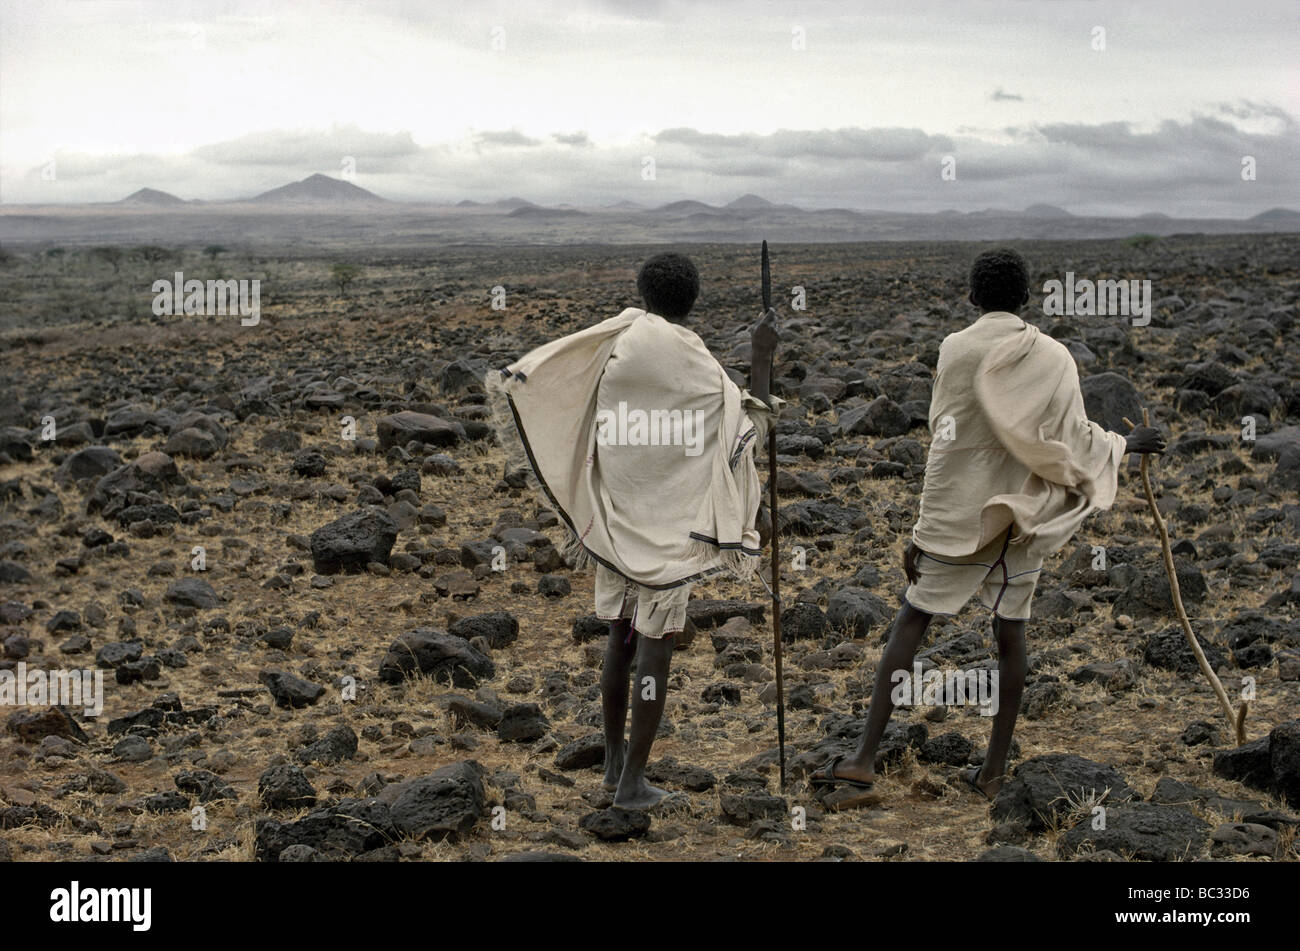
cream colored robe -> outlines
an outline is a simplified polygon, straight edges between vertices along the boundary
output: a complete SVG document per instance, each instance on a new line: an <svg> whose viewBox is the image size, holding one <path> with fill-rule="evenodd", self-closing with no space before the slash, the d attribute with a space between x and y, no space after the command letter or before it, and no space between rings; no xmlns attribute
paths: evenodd
<svg viewBox="0 0 1300 951"><path fill-rule="evenodd" d="M569 552L581 563L588 557L648 589L672 588L730 568L742 576L751 571L761 551L755 519L760 500L760 482L754 458L755 446L765 440L772 412L763 402L737 387L694 332L641 309L628 309L613 318L535 349L504 370L489 372L486 382L504 444L520 448L548 503L558 513L571 534ZM654 426L626 425L638 411L657 414Z"/></svg>
<svg viewBox="0 0 1300 951"><path fill-rule="evenodd" d="M919 518L912 535L916 545L930 554L960 557L975 552L1014 526L1012 543L1027 545L1031 553L1045 556L1065 545L1089 513L1112 505L1126 441L1121 434L1109 432L1087 419L1075 362L1063 345L1009 312L985 313L969 327L947 337L941 346L930 410L931 441Z"/></svg>

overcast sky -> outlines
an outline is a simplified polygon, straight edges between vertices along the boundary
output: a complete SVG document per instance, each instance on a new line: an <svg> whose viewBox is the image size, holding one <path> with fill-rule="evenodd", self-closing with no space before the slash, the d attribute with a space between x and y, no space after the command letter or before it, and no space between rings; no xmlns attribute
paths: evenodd
<svg viewBox="0 0 1300 951"><path fill-rule="evenodd" d="M245 197L316 172L339 176L354 163L354 183L394 200L488 200L517 195L542 203L599 205L628 199L648 206L687 197L721 203L748 192L805 206L926 211L1057 204L1077 213L1243 217L1280 204L1300 208L1300 2L1087 2L1083 0L1007 0L810 3L577 0L550 3L434 2L47 2L0 0L0 202L112 201L144 186L208 200ZM1256 180L1241 178L1245 156L1254 158ZM654 180L643 177L647 157L654 159ZM955 180L940 176L948 156Z"/></svg>

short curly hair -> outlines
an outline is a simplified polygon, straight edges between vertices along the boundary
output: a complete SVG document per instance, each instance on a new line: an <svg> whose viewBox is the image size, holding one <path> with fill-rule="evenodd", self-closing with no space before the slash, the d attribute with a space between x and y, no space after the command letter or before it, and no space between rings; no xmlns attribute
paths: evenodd
<svg viewBox="0 0 1300 951"><path fill-rule="evenodd" d="M644 301L648 311L671 320L683 318L689 314L699 293L700 283L698 271L690 259L678 253L668 252L653 256L642 265L637 278L637 289Z"/></svg>
<svg viewBox="0 0 1300 951"><path fill-rule="evenodd" d="M973 303L984 311L1003 311L1015 313L1027 302L1029 281L1026 262L1020 254L1009 248L999 248L981 253L972 264L970 272L970 297Z"/></svg>

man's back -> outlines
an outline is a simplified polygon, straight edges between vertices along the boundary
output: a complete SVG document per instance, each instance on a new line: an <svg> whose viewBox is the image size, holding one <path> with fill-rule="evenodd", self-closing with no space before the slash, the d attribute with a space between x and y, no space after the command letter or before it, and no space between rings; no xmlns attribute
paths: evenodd
<svg viewBox="0 0 1300 951"><path fill-rule="evenodd" d="M930 409L931 446L928 455L919 517L913 536L917 547L935 555L964 556L981 548L981 509L991 497L1020 490L1030 470L1010 455L997 438L988 419L975 396L974 381L977 370L989 352L1026 324L1018 316L1005 312L989 312L964 329L948 336L941 345Z"/></svg>

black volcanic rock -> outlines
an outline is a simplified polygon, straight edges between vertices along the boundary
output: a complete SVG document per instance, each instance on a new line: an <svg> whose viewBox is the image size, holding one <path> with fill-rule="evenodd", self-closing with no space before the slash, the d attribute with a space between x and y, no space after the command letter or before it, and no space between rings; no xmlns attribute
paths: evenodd
<svg viewBox="0 0 1300 951"><path fill-rule="evenodd" d="M417 628L398 636L381 661L378 672L379 679L386 683L395 684L417 673L425 675L440 683L450 682L457 686L470 687L495 676L495 667L490 659L469 645L465 639L431 628Z"/></svg>
<svg viewBox="0 0 1300 951"><path fill-rule="evenodd" d="M1143 660L1153 666L1199 677L1199 664L1182 628L1174 627L1148 635L1143 645ZM1227 664L1227 657L1221 648L1197 635L1197 640L1212 669L1217 670Z"/></svg>
<svg viewBox="0 0 1300 951"><path fill-rule="evenodd" d="M866 435L880 437L903 436L911 429L911 414L905 411L896 403L885 396L880 396L870 402L859 406L844 409L839 413L838 424L840 431L847 435Z"/></svg>
<svg viewBox="0 0 1300 951"><path fill-rule="evenodd" d="M1210 826L1184 806L1155 804L1142 802L1127 802L1106 807L1105 827L1100 829L1094 828L1093 815L1085 816L1057 840L1057 849L1062 856L1068 857L1087 850L1112 852L1141 861L1173 862L1197 858L1204 849L1209 838Z"/></svg>
<svg viewBox="0 0 1300 951"><path fill-rule="evenodd" d="M211 609L220 605L220 599L210 584L202 578L185 578L171 584L164 594L166 600L176 605L198 609Z"/></svg>
<svg viewBox="0 0 1300 951"><path fill-rule="evenodd" d="M331 764L355 758L359 743L356 733L347 724L340 724L329 731L325 736L306 745L296 752L295 757L299 763L306 765L316 763Z"/></svg>
<svg viewBox="0 0 1300 951"><path fill-rule="evenodd" d="M622 842L645 836L652 825L649 815L643 811L608 808L584 816L578 824L581 829L605 842Z"/></svg>
<svg viewBox="0 0 1300 951"><path fill-rule="evenodd" d="M146 452L131 462L112 471L99 480L87 502L87 512L101 511L107 517L115 517L120 510L127 507L129 497L135 493L162 492L173 486L183 486L186 480L181 476L173 459L162 452Z"/></svg>
<svg viewBox="0 0 1300 951"><path fill-rule="evenodd" d="M1162 564L1145 570L1130 584L1126 587L1114 604L1115 614L1128 614L1136 618L1167 615L1173 617L1174 609L1169 578ZM1206 597L1208 590L1203 573L1194 565L1188 563L1180 557L1175 557L1175 570L1184 606L1190 607L1201 603Z"/></svg>
<svg viewBox="0 0 1300 951"><path fill-rule="evenodd" d="M1000 822L1013 821L1023 823L1032 831L1045 831L1053 816L1065 814L1071 807L1070 798L1079 801L1087 798L1104 804L1140 798L1138 794L1116 770L1073 754L1047 754L1024 761L1015 768L1012 778L1004 782L991 807L993 819Z"/></svg>
<svg viewBox="0 0 1300 951"><path fill-rule="evenodd" d="M376 799L343 799L327 807L315 810L302 819L292 823L282 823L273 819L259 819L255 825L255 854L258 861L277 861L285 850L293 846L306 846L331 859L347 858L378 848L397 836L388 806Z"/></svg>
<svg viewBox="0 0 1300 951"><path fill-rule="evenodd" d="M498 736L501 740L508 742L531 742L544 736L550 728L549 720L542 712L539 705L535 703L520 703L507 708L496 728Z"/></svg>
<svg viewBox="0 0 1300 951"><path fill-rule="evenodd" d="M1207 362L1187 365L1183 376L1178 383L1178 389L1199 390L1212 397L1238 382L1238 377L1221 364L1213 362Z"/></svg>
<svg viewBox="0 0 1300 951"><path fill-rule="evenodd" d="M449 626L448 633L468 641L479 636L485 637L493 650L506 647L518 639L519 631L519 621L508 611L496 611L485 614L472 616L460 619Z"/></svg>
<svg viewBox="0 0 1300 951"><path fill-rule="evenodd" d="M1123 422L1124 416L1137 423L1141 421L1142 403L1138 393L1132 382L1120 374L1112 372L1105 372L1085 377L1080 383L1088 418L1112 432L1127 433L1129 428Z"/></svg>
<svg viewBox="0 0 1300 951"><path fill-rule="evenodd" d="M325 688L321 685L282 671L264 670L259 675L259 680L268 690L278 706L285 708L300 708L316 703L325 692Z"/></svg>
<svg viewBox="0 0 1300 951"><path fill-rule="evenodd" d="M309 539L315 570L321 574L333 574L342 571L361 571L371 562L386 564L397 536L397 525L385 510L375 507L369 508L346 515L316 530Z"/></svg>
<svg viewBox="0 0 1300 951"><path fill-rule="evenodd" d="M317 800L316 792L299 765L289 763L283 763L266 769L258 778L258 793L259 799L265 808L275 810L289 810L314 807Z"/></svg>
<svg viewBox="0 0 1300 951"><path fill-rule="evenodd" d="M444 765L427 776L387 787L381 793L381 799L390 801L390 813L394 827L403 835L415 840L458 841L472 831L474 824L488 811L481 767L472 760Z"/></svg>
<svg viewBox="0 0 1300 951"><path fill-rule="evenodd" d="M67 457L57 470L56 478L62 479L79 480L85 478L99 478L124 465L121 458L115 450L108 446L96 445L83 448Z"/></svg>
<svg viewBox="0 0 1300 951"><path fill-rule="evenodd" d="M849 632L853 638L863 638L874 628L887 622L894 615L888 605L878 596L866 589L849 586L838 590L829 598L826 613L826 623L830 628Z"/></svg>
<svg viewBox="0 0 1300 951"><path fill-rule="evenodd" d="M427 445L442 447L454 445L466 438L465 428L460 422L446 420L424 413L406 410L383 417L378 421L376 430L381 450L385 451L394 446L405 446L412 441Z"/></svg>

